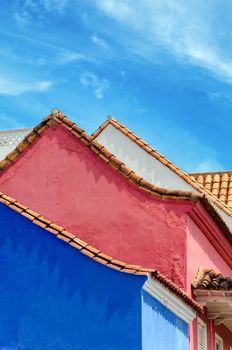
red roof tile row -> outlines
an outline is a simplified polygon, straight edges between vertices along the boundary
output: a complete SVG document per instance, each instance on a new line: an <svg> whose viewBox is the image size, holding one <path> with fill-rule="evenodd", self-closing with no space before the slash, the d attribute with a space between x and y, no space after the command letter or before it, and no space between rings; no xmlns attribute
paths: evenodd
<svg viewBox="0 0 232 350"><path fill-rule="evenodd" d="M164 165L173 171L195 189L207 197L221 209L225 211L228 215L232 216L232 176L231 176L227 187L228 189L228 194L229 198L225 201L224 194L220 195L214 191L211 191L212 187L211 186L207 186L193 174L188 174L184 172L178 167L176 166L157 151L122 124L115 119L109 115L107 122L106 120L92 135L95 139L110 123L112 125L129 138L145 151L153 157L160 161ZM226 186L222 182L222 192L224 192L223 188Z"/></svg>
<svg viewBox="0 0 232 350"><path fill-rule="evenodd" d="M220 273L214 271L213 269L205 268L201 266L199 269L196 277L192 284L194 288L200 289L223 290L232 290L232 277L225 276Z"/></svg>
<svg viewBox="0 0 232 350"><path fill-rule="evenodd" d="M88 135L85 131L70 120L60 112L55 115L52 114L48 116L38 125L19 143L15 149L6 156L7 157L0 162L0 171L2 171L16 160L18 156L19 156L49 127L54 123L57 123L61 125L65 128L74 136L94 153L104 161L112 168L129 181L137 186L141 190L149 195L153 195L161 199L178 200L182 200L195 202L200 201L213 219L220 228L228 240L232 243L232 236L231 232L224 221L211 204L205 195L199 194L193 192L177 190L171 190L155 186L146 181L134 172L118 159L102 145L95 140L95 136Z"/></svg>
<svg viewBox="0 0 232 350"><path fill-rule="evenodd" d="M222 172L217 172L189 173L190 176L202 186L204 187L206 191L210 192L231 209L232 209L232 171L220 171Z"/></svg>

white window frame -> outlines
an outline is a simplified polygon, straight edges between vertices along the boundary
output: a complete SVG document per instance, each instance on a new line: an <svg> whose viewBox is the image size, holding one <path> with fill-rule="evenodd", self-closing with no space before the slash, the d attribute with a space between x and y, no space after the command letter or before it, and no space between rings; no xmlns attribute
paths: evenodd
<svg viewBox="0 0 232 350"><path fill-rule="evenodd" d="M217 343L218 343L220 347L219 350L223 350L223 340L216 332L215 334L215 350L217 350Z"/></svg>
<svg viewBox="0 0 232 350"><path fill-rule="evenodd" d="M197 334L198 346L198 350L207 350L207 325L203 320L198 317L197 320ZM199 339L199 326L203 328L204 336L204 341L203 348L200 348Z"/></svg>

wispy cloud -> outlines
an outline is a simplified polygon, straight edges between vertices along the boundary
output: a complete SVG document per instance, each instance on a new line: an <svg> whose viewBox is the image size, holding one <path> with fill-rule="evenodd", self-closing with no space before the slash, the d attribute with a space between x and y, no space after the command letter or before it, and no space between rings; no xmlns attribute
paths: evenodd
<svg viewBox="0 0 232 350"><path fill-rule="evenodd" d="M100 78L96 75L95 74L86 72L81 75L80 80L81 85L85 87L91 87L93 90L96 97L96 98L101 99L103 98L104 94L104 93L109 86L109 84L108 80L104 78L102 79Z"/></svg>
<svg viewBox="0 0 232 350"><path fill-rule="evenodd" d="M62 51L61 51L57 58L57 62L65 64L66 63L70 63L82 60L88 61L90 59L84 54L79 52L64 50Z"/></svg>
<svg viewBox="0 0 232 350"><path fill-rule="evenodd" d="M55 10L59 12L63 12L64 10L70 2L70 0L44 0L40 1L43 5L46 10ZM38 0L35 1L38 2Z"/></svg>
<svg viewBox="0 0 232 350"><path fill-rule="evenodd" d="M30 82L32 83L16 80L12 80L1 78L0 79L0 95L10 95L14 96L22 94L27 92L31 92L35 91L40 92L49 90L52 86L53 85L52 81L44 80L45 81Z"/></svg>
<svg viewBox="0 0 232 350"><path fill-rule="evenodd" d="M188 2L181 0L146 0L139 2L135 2L132 0L97 0L97 7L106 15L112 17L123 25L128 30L134 30L135 41L131 41L131 33L127 33L126 45L134 50L137 48L137 54L145 56L157 60L157 51L160 47L164 48L177 59L182 60L182 63L189 63L200 67L206 69L221 78L232 82L232 61L230 57L231 48L226 49L221 45L222 39L222 35L217 27L221 25L216 22L215 15L218 10L215 3L206 1L206 3L198 1L192 2ZM227 41L231 42L229 36ZM221 5L219 4L221 12Z"/></svg>
<svg viewBox="0 0 232 350"><path fill-rule="evenodd" d="M55 65L63 65L77 62L81 61L90 62L94 62L95 58L92 56L83 52L76 51L65 48L65 44L59 45L50 41L42 40L35 36L25 35L19 32L0 31L0 35L2 34L9 38L11 38L14 40L18 40L22 46L26 44L28 46L32 47L32 49L25 52L23 51L19 53L17 47L6 47L0 48L0 67L2 61L6 65L13 60L15 62L19 62L19 67L24 65L24 64L36 66L46 66L52 67ZM34 46L37 48L33 50Z"/></svg>
<svg viewBox="0 0 232 350"><path fill-rule="evenodd" d="M62 13L70 2L70 0L24 0L24 5L23 3L25 14L27 15L29 11L37 12L38 11L42 8L48 11L52 11Z"/></svg>
<svg viewBox="0 0 232 350"><path fill-rule="evenodd" d="M93 42L97 45L103 48L103 49L107 49L109 47L105 40L99 37L99 36L95 34L91 36L91 38L92 42Z"/></svg>
<svg viewBox="0 0 232 350"><path fill-rule="evenodd" d="M34 22L36 17L36 21L43 21L48 13L52 13L56 15L63 15L67 8L70 3L70 0L22 0L21 2L17 1L15 5L14 12L14 19L17 23L19 27L23 28L30 24L33 19Z"/></svg>

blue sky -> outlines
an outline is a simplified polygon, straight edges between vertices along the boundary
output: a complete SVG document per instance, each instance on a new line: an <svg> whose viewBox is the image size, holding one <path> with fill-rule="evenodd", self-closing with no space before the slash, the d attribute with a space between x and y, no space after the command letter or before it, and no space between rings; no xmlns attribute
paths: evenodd
<svg viewBox="0 0 232 350"><path fill-rule="evenodd" d="M232 5L231 1L142 0L22 0L9 1L2 0L0 14L0 129L28 126L34 126L45 116L49 114L52 107L58 108L88 132L92 132L111 114L186 171L203 171L231 169L232 158L231 145L232 123L232 38L231 34L232 22Z"/></svg>

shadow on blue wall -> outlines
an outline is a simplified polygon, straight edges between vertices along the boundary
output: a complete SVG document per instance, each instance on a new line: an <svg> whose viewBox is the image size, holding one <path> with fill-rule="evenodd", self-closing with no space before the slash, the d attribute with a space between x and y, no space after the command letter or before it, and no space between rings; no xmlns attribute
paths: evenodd
<svg viewBox="0 0 232 350"><path fill-rule="evenodd" d="M11 350L15 349L36 350L102 349L107 350L141 349L141 288L146 278L142 276L135 276L113 270L93 261L69 245L2 204L0 204L0 322L0 348Z"/></svg>
<svg viewBox="0 0 232 350"><path fill-rule="evenodd" d="M168 350L188 350L188 326L185 322L175 315L157 300L152 297L146 292L143 289L142 294L142 335L143 333L142 342L142 346L143 350L163 349Z"/></svg>

